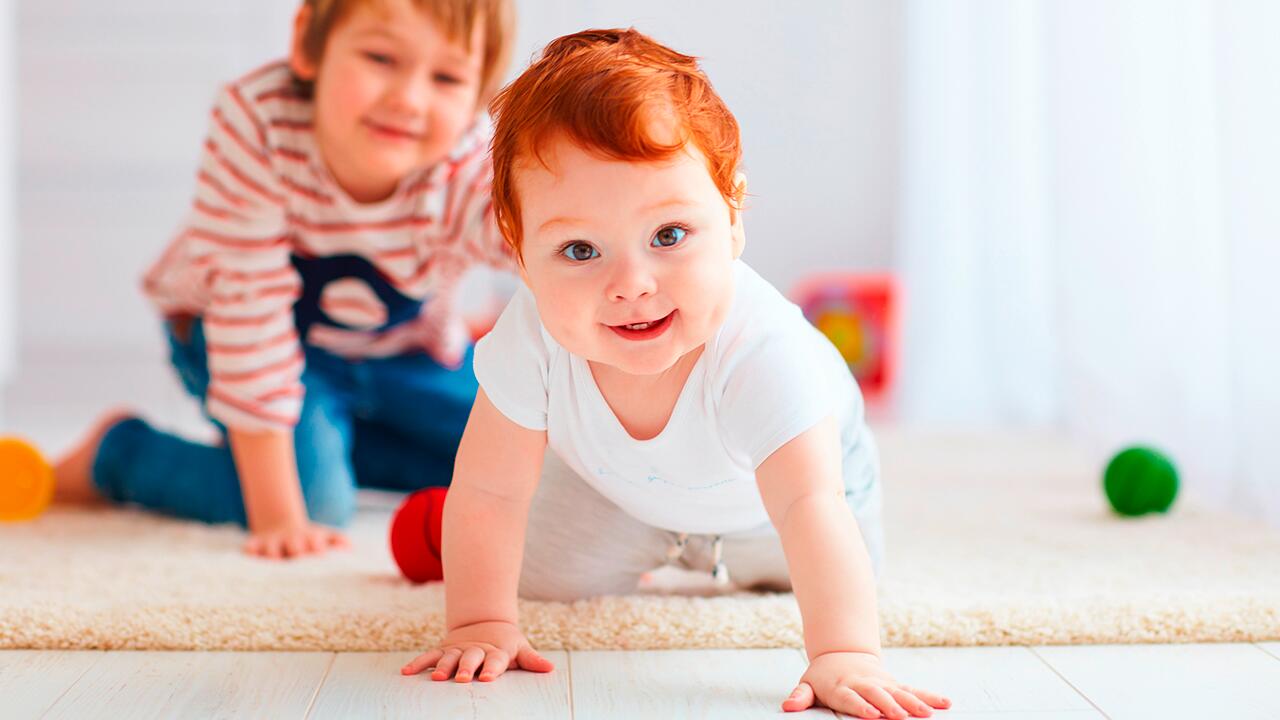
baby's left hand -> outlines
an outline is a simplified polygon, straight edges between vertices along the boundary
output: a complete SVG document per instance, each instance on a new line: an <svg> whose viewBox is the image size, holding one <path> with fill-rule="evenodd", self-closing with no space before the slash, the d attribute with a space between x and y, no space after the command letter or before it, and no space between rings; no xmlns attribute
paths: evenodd
<svg viewBox="0 0 1280 720"><path fill-rule="evenodd" d="M793 712L808 709L816 703L843 713L864 718L877 718L884 717L899 720L909 717L929 717L934 709L947 709L951 701L939 695L899 684L884 670L878 657L872 654L855 652L832 652L815 657L795 690L783 703L784 711Z"/></svg>

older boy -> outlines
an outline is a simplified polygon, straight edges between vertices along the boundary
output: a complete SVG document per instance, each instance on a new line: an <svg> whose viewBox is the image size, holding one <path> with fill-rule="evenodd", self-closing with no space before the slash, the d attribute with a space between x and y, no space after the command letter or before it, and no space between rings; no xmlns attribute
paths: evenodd
<svg viewBox="0 0 1280 720"><path fill-rule="evenodd" d="M250 529L246 552L271 557L296 557L346 543L337 529L353 514L355 483L405 489L448 484L457 443L476 389L468 338L452 298L457 281L471 264L510 264L490 211L489 125L482 111L504 74L514 34L511 0L306 0L297 12L290 56L226 85L215 102L189 219L144 280L147 294L166 319L174 363L186 387L225 431L229 446L191 443L122 413L109 414L57 467L59 497L70 500L104 497L206 522L239 522Z"/></svg>

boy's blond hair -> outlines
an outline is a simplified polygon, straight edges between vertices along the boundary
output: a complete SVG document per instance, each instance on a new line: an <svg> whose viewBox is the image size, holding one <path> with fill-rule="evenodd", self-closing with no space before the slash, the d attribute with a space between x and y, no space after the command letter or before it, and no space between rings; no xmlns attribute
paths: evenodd
<svg viewBox="0 0 1280 720"><path fill-rule="evenodd" d="M451 41L469 44L476 22L483 22L483 43L479 103L485 106L497 92L510 61L515 37L515 14L512 0L412 0L413 4L438 22L446 37ZM330 31L358 4L373 4L378 0L303 0L311 10L310 20L302 35L302 51L310 61L319 65ZM297 85L309 97L311 90L311 83L295 78Z"/></svg>

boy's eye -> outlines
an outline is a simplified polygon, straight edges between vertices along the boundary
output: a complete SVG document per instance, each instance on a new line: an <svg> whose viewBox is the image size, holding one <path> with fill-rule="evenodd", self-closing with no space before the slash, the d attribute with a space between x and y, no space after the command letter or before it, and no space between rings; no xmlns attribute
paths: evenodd
<svg viewBox="0 0 1280 720"><path fill-rule="evenodd" d="M376 64L389 66L394 64L394 58L387 54L375 52L364 52L365 57Z"/></svg>
<svg viewBox="0 0 1280 720"><path fill-rule="evenodd" d="M583 262L594 258L600 255L594 246L584 242L572 242L567 244L560 249L559 253L570 260L576 262Z"/></svg>
<svg viewBox="0 0 1280 720"><path fill-rule="evenodd" d="M659 230L655 235L651 242L651 246L658 247L671 247L681 242L687 234L686 230L677 226L668 226Z"/></svg>

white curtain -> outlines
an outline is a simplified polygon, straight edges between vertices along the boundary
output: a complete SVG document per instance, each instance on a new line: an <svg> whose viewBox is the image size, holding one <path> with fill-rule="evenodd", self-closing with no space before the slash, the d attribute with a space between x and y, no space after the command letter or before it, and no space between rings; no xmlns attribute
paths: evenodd
<svg viewBox="0 0 1280 720"><path fill-rule="evenodd" d="M1280 425L1280 282L1280 72L1280 3L1200 0L910 0L905 11L905 117L900 266L907 290L904 363L898 414L912 423L1061 426L1103 454L1128 442L1154 443L1173 455L1191 492L1280 523L1280 454L1269 450Z"/></svg>

